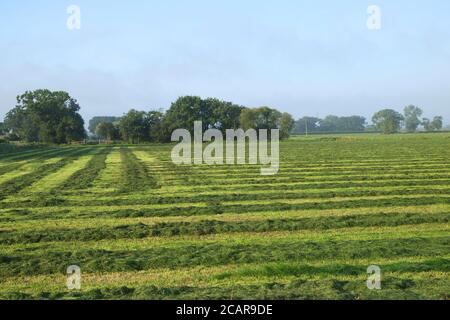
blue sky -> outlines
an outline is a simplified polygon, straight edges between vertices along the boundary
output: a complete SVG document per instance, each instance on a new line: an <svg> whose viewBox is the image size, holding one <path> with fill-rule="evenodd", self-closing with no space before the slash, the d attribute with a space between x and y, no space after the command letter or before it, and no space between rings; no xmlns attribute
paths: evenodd
<svg viewBox="0 0 450 320"><path fill-rule="evenodd" d="M375 111L387 107L402 110L405 105L415 104L425 109L425 116L443 115L446 123L450 123L450 2L445 0L416 1L346 0L341 1L259 0L136 0L124 1L86 0L59 1L51 0L2 1L0 6L0 119L15 103L15 96L26 90L41 88L67 91L80 102L85 120L96 115L119 115L131 108L146 110L166 108L179 96L188 94L220 98L250 107L268 105L293 114L296 118L304 115L323 116L329 114L346 115L359 114L370 118ZM81 30L71 31L66 28L66 8L73 3L81 8ZM369 5L378 5L382 11L381 30L369 30L365 24L369 16L366 11Z"/></svg>

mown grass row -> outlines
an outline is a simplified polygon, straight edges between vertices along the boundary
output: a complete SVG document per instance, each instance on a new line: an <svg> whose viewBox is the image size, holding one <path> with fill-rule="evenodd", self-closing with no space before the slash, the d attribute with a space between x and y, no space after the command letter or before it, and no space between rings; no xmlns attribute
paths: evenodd
<svg viewBox="0 0 450 320"><path fill-rule="evenodd" d="M410 198L402 197L396 197L384 199L364 199L341 201L313 202L295 204L285 203L234 205L227 205L219 203L211 203L206 206L191 206L159 208L104 210L100 208L96 209L82 210L73 211L68 209L63 208L49 212L36 212L30 209L13 209L9 210L5 221L13 219L25 219L29 220L38 219L59 219L76 217L82 219L106 217L110 218L157 217L184 216L217 215L228 213L246 214L269 211L274 212L278 211L311 210L340 209L351 208L355 209L371 207L372 208L382 208L388 206L419 206L441 204L449 204L449 197L414 197Z"/></svg>
<svg viewBox="0 0 450 320"><path fill-rule="evenodd" d="M125 199L124 198L107 200L103 199L100 200L86 199L75 200L63 199L65 206L99 206L134 205L181 204L196 203L205 202L213 205L227 202L253 200L253 201L262 200L272 200L276 201L281 200L306 199L329 199L345 197L358 197L397 196L420 195L446 195L450 194L450 186L447 188L425 188L415 189L369 190L354 190L348 191L344 189L341 191L333 190L321 192L313 192L309 190L293 192L273 193L245 193L221 194L178 196L165 197L160 195L153 195L152 197ZM28 199L24 201L18 201L0 204L0 208L19 208L27 205L37 207L42 203L40 199L32 200ZM124 190L135 190L144 188L151 188L155 186L153 181L144 182L140 183L135 181L133 182L128 182L127 185L133 184L133 187L128 187Z"/></svg>
<svg viewBox="0 0 450 320"><path fill-rule="evenodd" d="M315 189L334 189L362 188L385 187L392 187L425 186L450 186L450 180L446 179L439 179L435 180L425 179L413 179L409 180L405 180L395 181L397 180L379 182L375 181L367 182L360 182L344 181L337 183L322 183L318 182L310 183L284 184L270 184L248 185L242 185L242 188L246 191L260 190L265 191L269 190L274 191L302 190ZM235 186L222 186L214 188L209 187L206 189L213 191L235 189Z"/></svg>
<svg viewBox="0 0 450 320"><path fill-rule="evenodd" d="M29 173L7 181L0 185L0 200L6 197L6 196L14 194L38 180L58 170L69 163L71 163L78 156L86 152L86 149L78 149L67 149L59 153L56 155L64 157L64 158L53 163L51 163L40 165L33 171Z"/></svg>
<svg viewBox="0 0 450 320"><path fill-rule="evenodd" d="M16 170L22 166L23 164L23 162L17 162L19 163L8 164L1 167L0 168L0 176L6 173Z"/></svg>
<svg viewBox="0 0 450 320"><path fill-rule="evenodd" d="M121 148L120 152L122 164L121 181L120 180L121 186L119 189L119 193L130 193L140 191L153 189L158 188L158 184L155 178L150 175L145 165L139 161L132 151L128 148Z"/></svg>
<svg viewBox="0 0 450 320"><path fill-rule="evenodd" d="M371 168L349 169L340 171L336 170L326 170L314 172L309 172L302 170L298 171L282 170L277 174L277 178L284 178L288 177L297 178L315 178L319 179L325 177L333 177L346 175L355 176L363 174L368 175L380 175L395 174L399 175L404 174L410 174L413 169L415 174L420 175L420 174L435 173L440 173L444 174L450 172L450 167L437 167L435 168L431 167L429 168L404 169L392 168L382 168L375 170L369 169ZM201 179L206 177L212 180L224 179L231 180L234 178L250 178L255 176L255 173L228 173L224 172L219 174L206 171L199 171L194 178Z"/></svg>
<svg viewBox="0 0 450 320"><path fill-rule="evenodd" d="M195 222L160 223L153 225L138 224L113 227L88 228L84 229L55 228L36 231L31 230L23 231L6 231L0 232L0 244L37 243L59 241L89 241L111 239L136 239L150 237L166 237L184 235L203 235L227 233L252 232L288 231L311 230L324 230L355 227L392 226L432 223L448 223L450 219L450 213L427 214L413 213L390 214L380 213L376 214L354 215L335 217L302 218L294 219L272 219L257 221L226 221L210 220Z"/></svg>
<svg viewBox="0 0 450 320"><path fill-rule="evenodd" d="M362 180L346 181L333 181L313 182L313 181L290 183L271 181L265 183L255 184L240 184L232 183L209 185L205 186L199 185L195 186L195 190L193 190L193 186L185 185L168 186L165 180L164 188L150 191L152 195L162 195L166 197L172 197L178 195L187 196L185 195L210 194L238 194L259 193L256 191L270 191L274 193L277 191L294 191L304 192L322 189L338 189L343 190L357 188L364 190L370 188L381 188L388 189L394 187L422 187L425 189L429 186L450 186L450 180L445 178L423 179L413 178L409 179L382 181L371 181L367 182ZM147 195L140 193L131 196L127 194L127 198L121 198L116 195L108 195L100 198L102 201L121 199L138 199ZM99 199L97 194L94 199ZM88 196L83 199L91 199ZM19 197L16 201L22 201Z"/></svg>
<svg viewBox="0 0 450 320"><path fill-rule="evenodd" d="M435 205L415 206L393 206L381 208L359 208L358 210L350 209L310 210L301 211L296 210L280 212L272 211L268 211L244 215L236 213L231 213L193 216L187 217L182 216L162 217L138 217L128 218L102 217L86 219L80 219L76 217L68 217L65 219L17 220L9 222L0 220L0 229L4 231L15 231L13 230L27 231L31 230L36 231L58 227L58 228L81 229L90 228L94 226L99 227L117 227L125 225L132 225L142 223L146 225L154 225L160 223L185 222L199 222L207 220L230 222L259 221L273 219L293 219L306 218L335 217L355 215L384 214L396 214L400 213L421 214L437 214L450 212L450 204L439 204ZM8 217L8 209L0 213L0 219Z"/></svg>
<svg viewBox="0 0 450 320"><path fill-rule="evenodd" d="M106 288L117 287L126 284L131 284L134 288L152 284L159 287L178 286L226 286L240 284L263 284L275 280L286 282L295 279L304 281L333 279L350 280L362 279L366 277L366 270L369 262L363 258L350 261L332 260L313 263L282 262L235 265L225 265L205 268L201 266L174 270L159 269L140 272L88 273L83 273L83 291L89 291L93 288L101 287ZM383 275L388 277L393 275L410 278L408 280L444 278L445 272L449 271L449 257L441 258L425 258L377 259L377 264L383 269ZM2 282L0 293L20 289L27 292L34 291L43 291L47 290L60 291L65 283L64 274L52 274L27 277L9 278Z"/></svg>
<svg viewBox="0 0 450 320"><path fill-rule="evenodd" d="M343 240L329 241L294 241L271 244L255 243L251 244L219 243L198 244L178 247L167 247L163 246L138 250L119 250L115 251L103 250L49 251L44 255L23 252L9 255L0 254L0 277L10 277L24 275L30 276L34 275L59 273L64 274L68 265L79 265L86 272L91 273L137 271L161 268L173 269L200 266L216 266L228 264L266 263L279 261L290 262L322 261L328 259L357 259L364 258L368 259L395 258L416 256L427 257L437 257L447 255L450 242L450 237L421 238L360 240L348 241Z"/></svg>
<svg viewBox="0 0 450 320"><path fill-rule="evenodd" d="M62 184L60 190L80 190L89 188L94 182L97 178L102 170L105 169L106 165L105 163L107 155L111 152L112 147L107 147L99 150L92 158L83 169L76 172L69 180Z"/></svg>
<svg viewBox="0 0 450 320"><path fill-rule="evenodd" d="M272 281L260 284L251 284L247 285L241 284L225 286L214 285L205 287L183 286L174 287L149 285L136 287L124 285L115 287L103 287L77 292L72 292L60 290L55 292L45 291L33 294L13 291L0 294L0 298L17 300L24 299L54 300L69 299L98 300L118 299L127 300L193 300L197 299L214 300L279 300L294 299L298 300L323 299L350 300L373 299L390 299L394 297L398 299L449 299L448 291L449 285L448 280L437 277L428 280L414 279L395 274L384 277L383 290L369 291L364 285L362 279L347 280L337 277L326 280L302 280Z"/></svg>
<svg viewBox="0 0 450 320"><path fill-rule="evenodd" d="M92 154L87 154L82 156L55 172L37 181L14 197L10 203L19 203L22 196L27 202L29 206L38 207L41 202L42 198L48 198L50 194L54 197L58 196L61 197L59 193L59 186L67 181L78 171L84 168L92 157Z"/></svg>
<svg viewBox="0 0 450 320"><path fill-rule="evenodd" d="M249 232L241 233L227 233L198 236L152 237L137 239L117 239L113 241L109 239L82 242L74 241L53 242L29 244L1 245L1 251L6 256L15 256L25 254L29 254L45 256L49 252L74 252L87 250L114 251L146 250L152 248L158 248L162 247L169 248L192 247L201 243L205 245L219 245L223 244L230 245L252 245L256 243L263 245L279 246L287 243L310 242L360 241L389 240L410 239L412 234L417 238L423 239L448 237L448 224L422 224L420 225L405 225L393 227L359 227L323 230L278 231L274 232L254 233ZM394 258L389 256L389 260L422 259L427 258L419 256L402 257ZM325 262L330 260L320 260L303 263L314 263ZM342 261L338 258L334 260Z"/></svg>
<svg viewBox="0 0 450 320"><path fill-rule="evenodd" d="M27 148L22 148L13 152L9 152L1 154L1 163L9 163L13 161L15 162L32 159L35 159L39 157L46 157L51 155L52 153L61 151L61 148L55 147L31 147Z"/></svg>
<svg viewBox="0 0 450 320"><path fill-rule="evenodd" d="M375 173L388 172L396 172L403 173L407 171L421 171L426 172L430 170L449 170L450 168L447 162L437 162L439 163L421 164L405 164L392 166L388 163L383 163L376 166L370 164L364 165L358 164L334 167L329 166L325 167L321 166L305 166L301 164L295 165L282 165L278 174L282 177L288 175L313 175L317 176L330 175L334 175L350 173L371 172ZM234 166L220 166L212 168L207 168L203 165L194 167L186 166L180 166L178 169L182 168L187 169L183 172L187 174L193 173L202 177L207 175L213 178L219 178L222 176L227 176L231 177L240 176L244 177L251 176L260 173L261 166L257 167L244 165ZM168 163L160 163L155 167L155 171L162 174L172 173L175 171L173 167L170 167ZM138 152L140 158L145 162L153 163L154 159L148 160L142 152Z"/></svg>

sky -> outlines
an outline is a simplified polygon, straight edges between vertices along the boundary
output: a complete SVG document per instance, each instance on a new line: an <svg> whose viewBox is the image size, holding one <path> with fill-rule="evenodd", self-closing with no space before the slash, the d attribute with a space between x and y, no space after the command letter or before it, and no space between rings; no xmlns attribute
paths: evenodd
<svg viewBox="0 0 450 320"><path fill-rule="evenodd" d="M43 88L66 91L80 103L82 116L87 121L95 115L120 115L132 108L143 110L167 109L179 96L192 95L215 97L249 107L268 106L290 113L296 118L306 115L323 117L329 114L342 115L362 115L370 119L375 111L389 107L401 111L406 105L413 104L424 109L426 118L442 114L445 123L450 123L450 0L413 1L393 0L344 0L340 1L310 0L130 0L126 1L86 0L61 1L57 0L0 0L0 119L15 106L16 96L26 91ZM80 30L70 30L67 26L69 5L77 5L81 11ZM368 29L367 21L370 17L367 10L370 5L377 5L381 11L380 30Z"/></svg>

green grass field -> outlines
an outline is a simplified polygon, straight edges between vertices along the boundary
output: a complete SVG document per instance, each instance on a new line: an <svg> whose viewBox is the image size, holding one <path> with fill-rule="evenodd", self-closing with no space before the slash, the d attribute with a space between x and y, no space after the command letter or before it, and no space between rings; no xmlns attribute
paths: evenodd
<svg viewBox="0 0 450 320"><path fill-rule="evenodd" d="M373 135L356 135L297 137L281 144L281 168L277 176L260 176L260 166L175 166L170 159L171 145L115 146L87 146L36 148L0 153L0 299L382 299L450 299L450 133L387 136ZM70 292L66 286L66 268L76 264L82 269L82 289ZM368 265L379 265L382 271L382 290L369 290L366 285Z"/></svg>

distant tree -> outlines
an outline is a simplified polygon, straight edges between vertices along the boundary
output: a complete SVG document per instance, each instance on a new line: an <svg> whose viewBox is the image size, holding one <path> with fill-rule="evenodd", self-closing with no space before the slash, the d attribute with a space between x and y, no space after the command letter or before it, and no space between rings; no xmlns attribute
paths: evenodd
<svg viewBox="0 0 450 320"><path fill-rule="evenodd" d="M274 129L279 128L279 123L281 118L281 114L278 110L264 106L259 108L255 109L256 114L256 118L255 129L259 130L262 129Z"/></svg>
<svg viewBox="0 0 450 320"><path fill-rule="evenodd" d="M304 117L296 121L294 132L297 133L301 134L312 133L319 131L319 124L321 120L320 118L312 117Z"/></svg>
<svg viewBox="0 0 450 320"><path fill-rule="evenodd" d="M374 114L372 121L379 130L385 134L392 134L397 132L400 130L403 119L404 121L404 116L394 110L390 109L384 109Z"/></svg>
<svg viewBox="0 0 450 320"><path fill-rule="evenodd" d="M351 116L347 117L341 117L339 120L339 131L344 132L362 132L365 130L366 124L366 118L361 116Z"/></svg>
<svg viewBox="0 0 450 320"><path fill-rule="evenodd" d="M86 132L84 128L84 121L80 114L76 113L71 115L65 115L62 119L57 128L57 143L68 143L72 141L80 141L86 138Z"/></svg>
<svg viewBox="0 0 450 320"><path fill-rule="evenodd" d="M366 120L363 116L359 116L339 117L334 115L330 115L319 121L319 126L318 131L323 132L362 132L365 130Z"/></svg>
<svg viewBox="0 0 450 320"><path fill-rule="evenodd" d="M253 109L246 108L241 111L240 118L240 122L241 126L244 130L253 129L255 128L256 124L257 112L256 114L255 109Z"/></svg>
<svg viewBox="0 0 450 320"><path fill-rule="evenodd" d="M422 126L423 126L425 131L433 131L433 130L430 119L427 118L423 118L422 121Z"/></svg>
<svg viewBox="0 0 450 320"><path fill-rule="evenodd" d="M119 138L120 136L118 128L112 123L110 122L103 122L98 125L95 134L104 139L110 140L115 140Z"/></svg>
<svg viewBox="0 0 450 320"><path fill-rule="evenodd" d="M172 132L176 129L186 129L192 132L193 130L195 121L202 121L204 131L211 128L215 128L220 130L223 132L228 129L235 129L240 127L240 115L243 107L236 105L232 103L213 98L203 99L197 96L185 96L177 99L171 106L164 117L164 119L162 127L165 132Z"/></svg>
<svg viewBox="0 0 450 320"><path fill-rule="evenodd" d="M442 130L443 126L443 117L441 116L436 116L431 123L432 126L434 130L438 131Z"/></svg>
<svg viewBox="0 0 450 320"><path fill-rule="evenodd" d="M212 110L212 120L210 124L209 124L211 128L215 128L221 130L224 134L227 129L236 129L240 127L240 116L241 112L244 108L242 106L236 105L230 102L222 101L218 99L213 98L209 98L204 101L207 110Z"/></svg>
<svg viewBox="0 0 450 320"><path fill-rule="evenodd" d="M163 127L164 121L164 114L160 111L151 111L146 114L145 119L146 125L149 131L148 132L149 141L152 142L166 142L169 135L165 132L165 128Z"/></svg>
<svg viewBox="0 0 450 320"><path fill-rule="evenodd" d="M95 134L96 134L96 130L99 124L102 123L111 123L116 124L120 121L120 117L106 116L100 116L96 117L93 117L89 122L89 124L88 129L90 133Z"/></svg>
<svg viewBox="0 0 450 320"><path fill-rule="evenodd" d="M279 128L280 130L280 139L288 139L290 136L295 126L295 121L292 116L288 113L283 113L281 116Z"/></svg>
<svg viewBox="0 0 450 320"><path fill-rule="evenodd" d="M11 130L13 135L19 140L22 140L28 142L35 142L39 141L39 129L32 119L29 113L24 107L17 106L11 110L6 114L5 121L5 125Z"/></svg>
<svg viewBox="0 0 450 320"><path fill-rule="evenodd" d="M3 135L7 133L7 130L5 124L2 122L0 122L0 135Z"/></svg>
<svg viewBox="0 0 450 320"><path fill-rule="evenodd" d="M260 107L258 108L250 109L246 109L242 110L240 118L242 128L246 130L251 129L259 130L262 129L275 129L279 128L280 124L280 120L282 115L278 110L267 107Z"/></svg>
<svg viewBox="0 0 450 320"><path fill-rule="evenodd" d="M405 127L407 132L415 132L421 123L420 118L423 113L422 109L413 105L410 105L404 108L404 115Z"/></svg>
<svg viewBox="0 0 450 320"><path fill-rule="evenodd" d="M121 118L119 124L118 123L120 133L123 140L127 141L132 144L136 143L140 143L148 140L149 134L149 129L148 124L146 118L146 112L136 110L132 109L126 114Z"/></svg>
<svg viewBox="0 0 450 320"><path fill-rule="evenodd" d="M241 112L240 120L241 126L244 130L253 129L258 130L265 129L269 130L274 129L280 129L280 139L288 139L295 126L295 122L291 115L287 113L280 113L278 110L267 107L261 107L252 109L245 108Z"/></svg>
<svg viewBox="0 0 450 320"><path fill-rule="evenodd" d="M30 142L58 143L56 144L67 143L74 140L80 140L85 137L84 122L78 112L80 108L76 100L70 97L68 93L62 91L54 92L47 90L38 90L34 91L27 91L22 95L17 97L17 106L7 113L5 120L7 127L11 129L12 133L16 134L23 140Z"/></svg>
<svg viewBox="0 0 450 320"><path fill-rule="evenodd" d="M164 121L164 127L170 134L177 129L184 129L188 130L192 133L194 129L194 121L202 121L203 125L203 131L213 127L216 121L213 116L213 111L210 105L209 105L198 96L184 96L175 101L167 112Z"/></svg>
<svg viewBox="0 0 450 320"><path fill-rule="evenodd" d="M367 132L377 132L379 130L376 125L370 124L372 125L368 125L366 126L364 131Z"/></svg>
<svg viewBox="0 0 450 320"><path fill-rule="evenodd" d="M421 123L426 131L438 131L442 130L443 126L443 117L441 116L436 116L431 120L427 118L423 118Z"/></svg>
<svg viewBox="0 0 450 320"><path fill-rule="evenodd" d="M319 124L321 133L322 132L338 132L339 130L339 117L334 115L328 115L322 120L321 120Z"/></svg>

